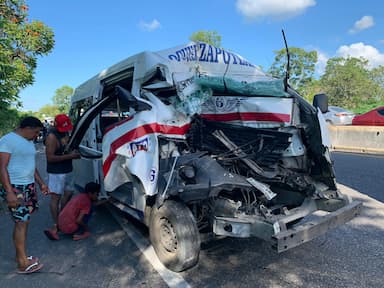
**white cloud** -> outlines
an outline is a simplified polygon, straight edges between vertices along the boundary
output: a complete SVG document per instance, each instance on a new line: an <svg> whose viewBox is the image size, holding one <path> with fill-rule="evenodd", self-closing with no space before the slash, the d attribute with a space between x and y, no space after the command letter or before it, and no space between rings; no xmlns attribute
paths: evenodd
<svg viewBox="0 0 384 288"><path fill-rule="evenodd" d="M146 31L151 32L161 27L161 26L160 22L156 19L154 19L150 22L148 22L140 21L139 25L141 28L142 29Z"/></svg>
<svg viewBox="0 0 384 288"><path fill-rule="evenodd" d="M236 0L236 7L240 13L244 15L247 18L251 20L271 16L269 17L276 18L285 19L304 13L306 9L317 4L315 0L289 0L291 1L283 0Z"/></svg>
<svg viewBox="0 0 384 288"><path fill-rule="evenodd" d="M360 42L359 43L355 43L348 46L346 45L340 46L336 52L338 56L345 57L357 57L355 58L363 57L369 61L369 65L372 69L372 67L376 67L380 65L384 65L384 54L374 47L369 45L365 45L364 43Z"/></svg>
<svg viewBox="0 0 384 288"><path fill-rule="evenodd" d="M349 33L356 33L374 26L374 18L371 16L363 16L361 19L355 22L353 28L352 27L349 31Z"/></svg>
<svg viewBox="0 0 384 288"><path fill-rule="evenodd" d="M315 65L315 70L318 75L320 75L324 74L327 62L329 58L325 53L319 50L317 50L318 58L317 63Z"/></svg>

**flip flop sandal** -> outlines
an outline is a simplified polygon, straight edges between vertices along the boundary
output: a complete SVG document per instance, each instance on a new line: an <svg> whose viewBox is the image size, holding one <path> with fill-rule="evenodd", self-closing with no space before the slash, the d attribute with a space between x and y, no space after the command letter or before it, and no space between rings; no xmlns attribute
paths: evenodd
<svg viewBox="0 0 384 288"><path fill-rule="evenodd" d="M28 256L27 259L34 262L39 262L39 258L34 256Z"/></svg>
<svg viewBox="0 0 384 288"><path fill-rule="evenodd" d="M44 230L44 234L46 235L48 239L53 240L59 240L59 238L58 234L53 232L50 230Z"/></svg>
<svg viewBox="0 0 384 288"><path fill-rule="evenodd" d="M27 259L33 262L39 262L39 258L34 256L27 256ZM15 258L16 263L17 261L17 259Z"/></svg>
<svg viewBox="0 0 384 288"><path fill-rule="evenodd" d="M23 269L18 269L17 273L20 274L30 274L39 271L42 267L43 269L43 264L36 262L34 262L30 264L30 265Z"/></svg>

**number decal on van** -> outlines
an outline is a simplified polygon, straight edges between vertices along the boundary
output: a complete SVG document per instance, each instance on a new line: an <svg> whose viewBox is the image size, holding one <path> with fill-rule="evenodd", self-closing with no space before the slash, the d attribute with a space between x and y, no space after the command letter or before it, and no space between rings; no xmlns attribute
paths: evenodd
<svg viewBox="0 0 384 288"><path fill-rule="evenodd" d="M150 171L149 179L152 184L156 179L157 178L156 175L156 169L154 168L153 167Z"/></svg>

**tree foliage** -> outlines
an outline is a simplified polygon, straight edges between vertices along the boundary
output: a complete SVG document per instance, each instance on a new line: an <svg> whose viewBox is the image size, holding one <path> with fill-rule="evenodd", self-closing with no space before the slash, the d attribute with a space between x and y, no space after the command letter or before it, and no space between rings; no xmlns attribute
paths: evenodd
<svg viewBox="0 0 384 288"><path fill-rule="evenodd" d="M62 113L56 105L52 105L48 104L40 108L38 112L37 111L38 117L38 118L42 119L46 117L53 117L57 115L58 114Z"/></svg>
<svg viewBox="0 0 384 288"><path fill-rule="evenodd" d="M372 81L373 81L383 88L384 88L384 66L379 66L377 67L372 69L370 73L370 77Z"/></svg>
<svg viewBox="0 0 384 288"><path fill-rule="evenodd" d="M369 73L369 77L372 82L373 80L374 86L375 84L375 89L374 94L375 92L375 97L378 101L383 102L384 102L384 66L378 66L370 71Z"/></svg>
<svg viewBox="0 0 384 288"><path fill-rule="evenodd" d="M289 47L290 61L290 75L289 82L292 87L297 90L302 94L306 94L305 88L313 84L315 71L315 65L317 61L317 51L310 51L308 52L303 49L295 47ZM284 78L286 72L287 60L286 49L282 49L274 52L276 54L274 61L268 71L272 75L279 78Z"/></svg>
<svg viewBox="0 0 384 288"><path fill-rule="evenodd" d="M212 45L216 47L221 47L221 37L218 33L217 31L209 31L199 30L201 31L193 32L189 39L192 41L197 42L204 42Z"/></svg>
<svg viewBox="0 0 384 288"><path fill-rule="evenodd" d="M27 18L28 14L28 8L23 0L1 0L0 3L0 107L7 107L11 104L18 103L18 94L20 90L33 83L34 79L34 73L37 62L37 57L48 54L52 49L54 45L54 35L51 29L45 25L40 21L34 20L29 22Z"/></svg>
<svg viewBox="0 0 384 288"><path fill-rule="evenodd" d="M15 109L0 109L0 137L12 130L12 129L16 128L20 120L20 116L17 110Z"/></svg>
<svg viewBox="0 0 384 288"><path fill-rule="evenodd" d="M319 94L324 92L319 80L313 79L315 80L313 80L302 87L300 93L308 102L313 103L313 99L316 94Z"/></svg>
<svg viewBox="0 0 384 288"><path fill-rule="evenodd" d="M52 99L54 104L55 105L56 105L60 113L67 113L69 112L71 97L74 91L74 89L69 86L65 85L60 88L58 88L55 92L55 94Z"/></svg>
<svg viewBox="0 0 384 288"><path fill-rule="evenodd" d="M370 73L368 69L368 61L362 58L355 58L351 57L347 58L336 57L328 59L325 71L320 80L323 91L329 95L329 104L345 107L351 109L355 108L362 103L371 103L376 101L375 99L378 88L374 81L370 77Z"/></svg>
<svg viewBox="0 0 384 288"><path fill-rule="evenodd" d="M317 51L311 51L308 52L300 48L293 47L289 48L290 56L290 76L289 83L295 89L305 98L311 103L314 95L320 93L326 93L329 97L329 104L347 108L357 112L363 111L365 107L372 107L384 105L384 66L380 66L370 70L368 64L368 60L361 58L345 58L337 57L328 59L325 72L319 79L315 79L315 65L317 61ZM286 52L285 48L275 52L275 59L268 71L274 76L280 78L285 77L287 61Z"/></svg>
<svg viewBox="0 0 384 288"><path fill-rule="evenodd" d="M0 109L0 137L9 132L15 129L19 124L21 119L27 116L33 116L37 117L38 116L34 113L30 111L18 111L17 109L13 108L10 108L6 109Z"/></svg>

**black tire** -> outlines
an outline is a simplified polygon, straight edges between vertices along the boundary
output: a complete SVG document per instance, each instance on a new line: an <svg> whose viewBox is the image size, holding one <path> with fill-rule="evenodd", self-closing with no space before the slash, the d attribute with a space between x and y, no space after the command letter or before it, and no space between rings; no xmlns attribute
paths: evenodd
<svg viewBox="0 0 384 288"><path fill-rule="evenodd" d="M194 217L189 209L184 204L171 200L167 200L158 210L155 205L152 209L149 228L150 238L152 244L161 262L169 269L176 272L180 272L194 266L198 261L200 249L200 235Z"/></svg>

